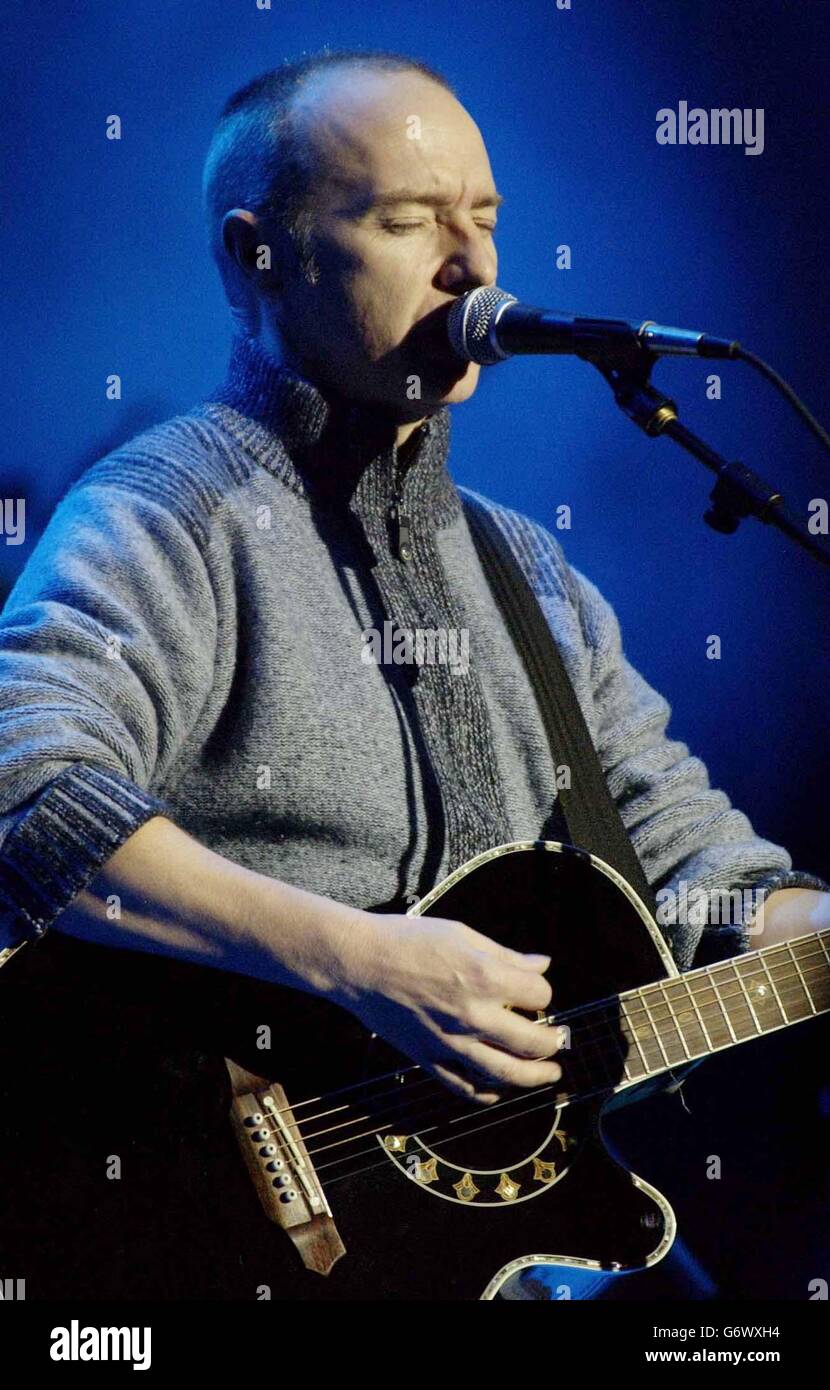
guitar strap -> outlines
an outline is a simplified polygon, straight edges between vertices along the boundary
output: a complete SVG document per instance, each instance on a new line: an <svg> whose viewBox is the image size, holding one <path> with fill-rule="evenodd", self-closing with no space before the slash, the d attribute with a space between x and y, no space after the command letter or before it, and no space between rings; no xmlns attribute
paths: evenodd
<svg viewBox="0 0 830 1390"><path fill-rule="evenodd" d="M657 912L655 899L608 787L602 767L561 655L545 615L501 528L488 510L476 499L464 494L463 503L473 539L486 577L532 685L549 743L554 766L564 763L571 771L571 787L558 792L570 842L597 855L622 874L654 916Z"/></svg>

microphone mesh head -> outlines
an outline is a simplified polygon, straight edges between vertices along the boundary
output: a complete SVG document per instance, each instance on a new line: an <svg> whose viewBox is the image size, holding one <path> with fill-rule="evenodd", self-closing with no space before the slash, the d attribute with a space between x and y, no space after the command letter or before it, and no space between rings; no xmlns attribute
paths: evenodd
<svg viewBox="0 0 830 1390"><path fill-rule="evenodd" d="M502 360L508 355L495 346L490 336L498 308L506 302L516 302L516 297L496 287L479 287L462 296L452 307L448 315L447 326L452 349L462 360L475 362L484 365L490 365Z"/></svg>

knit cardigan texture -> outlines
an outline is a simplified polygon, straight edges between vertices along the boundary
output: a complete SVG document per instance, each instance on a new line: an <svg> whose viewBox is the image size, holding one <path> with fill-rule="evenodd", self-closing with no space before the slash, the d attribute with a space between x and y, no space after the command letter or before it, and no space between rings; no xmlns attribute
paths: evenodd
<svg viewBox="0 0 830 1390"><path fill-rule="evenodd" d="M106 860L149 818L161 813L208 847L246 867L362 908L406 907L471 856L498 843L552 837L558 775L532 691L482 572L449 464L450 411L444 406L424 423L413 456L403 463L388 429L363 406L335 407L316 385L272 359L251 338L236 336L225 381L193 409L149 429L87 468L60 502L0 614L0 947L45 932ZM590 580L569 564L557 538L527 516L487 502L545 610L610 786L650 885L667 890L661 924L680 969L751 946L740 921L726 926L682 912L683 891L827 885L794 869L786 850L760 837L684 743L666 733L671 707L626 660L615 612ZM398 659L393 641L420 631L446 659Z"/></svg>

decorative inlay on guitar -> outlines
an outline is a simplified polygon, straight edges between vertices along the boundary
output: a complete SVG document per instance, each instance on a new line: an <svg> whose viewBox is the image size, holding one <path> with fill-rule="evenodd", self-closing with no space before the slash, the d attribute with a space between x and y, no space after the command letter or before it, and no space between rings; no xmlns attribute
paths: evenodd
<svg viewBox="0 0 830 1390"><path fill-rule="evenodd" d="M297 1246L295 1297L313 1299L492 1299L509 1276L532 1264L559 1264L627 1271L654 1264L666 1254L675 1236L675 1214L662 1194L611 1157L602 1139L602 1113L650 1092L672 1069L830 1011L830 932L825 931L680 974L661 933L635 892L613 868L575 847L548 842L505 844L479 855L440 884L409 913L456 919L517 950L551 955L552 1012L538 1026L567 1027L569 1046L556 1055L564 1074L554 1086L510 1092L489 1107L470 1107L339 1010L326 1038L330 1054L359 1058L355 1081L329 1090L319 1059L277 1084L226 1059L233 1087L232 1123L263 1208Z"/></svg>

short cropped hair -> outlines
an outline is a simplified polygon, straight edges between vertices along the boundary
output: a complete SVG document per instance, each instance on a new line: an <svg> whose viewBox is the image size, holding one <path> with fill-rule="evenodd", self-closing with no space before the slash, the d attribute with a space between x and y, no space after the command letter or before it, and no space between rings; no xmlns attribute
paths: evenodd
<svg viewBox="0 0 830 1390"><path fill-rule="evenodd" d="M260 216L268 216L287 234L304 269L309 267L312 217L305 205L316 173L300 125L292 118L295 97L310 78L329 69L366 69L382 72L417 72L456 95L446 78L428 65L405 55L379 50L325 50L285 64L259 75L237 91L225 103L212 136L203 171L202 190L211 253L220 265L224 254L222 223L225 213L234 207L243 207Z"/></svg>

